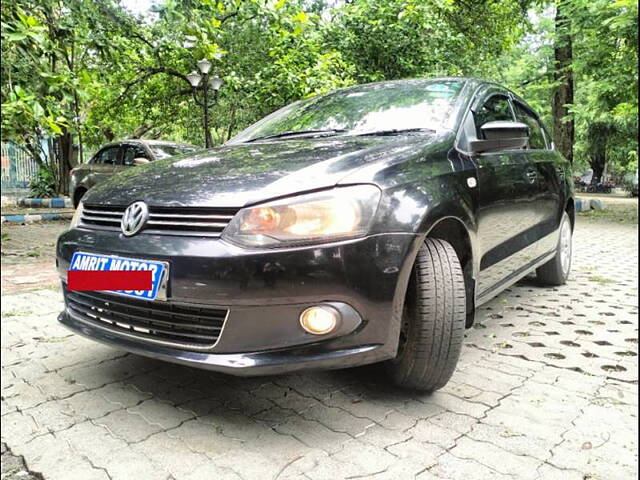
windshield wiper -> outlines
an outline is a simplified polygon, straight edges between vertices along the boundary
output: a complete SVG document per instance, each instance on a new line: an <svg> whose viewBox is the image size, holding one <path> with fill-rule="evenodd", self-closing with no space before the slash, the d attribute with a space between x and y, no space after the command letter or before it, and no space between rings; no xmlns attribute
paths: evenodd
<svg viewBox="0 0 640 480"><path fill-rule="evenodd" d="M314 130L295 130L282 132L275 134L258 137L247 140L244 142L247 143L262 140L301 136L328 136L346 132L348 130L342 129L318 129Z"/></svg>
<svg viewBox="0 0 640 480"><path fill-rule="evenodd" d="M434 133L435 130L427 128L410 128L406 129L394 129L374 131L359 133L354 133L353 136L383 136L400 135L408 133Z"/></svg>

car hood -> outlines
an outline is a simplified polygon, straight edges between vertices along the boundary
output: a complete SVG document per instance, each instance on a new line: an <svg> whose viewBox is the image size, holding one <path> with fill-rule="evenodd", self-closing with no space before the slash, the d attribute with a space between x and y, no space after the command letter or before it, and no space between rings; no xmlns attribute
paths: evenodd
<svg viewBox="0 0 640 480"><path fill-rule="evenodd" d="M125 205L141 200L152 206L193 206L240 207L268 199L305 191L331 187L343 183L375 183L375 173L385 166L424 153L443 141L443 135L426 135L363 137L351 136L250 143L228 145L162 160L128 169L90 190L83 201L92 205Z"/></svg>

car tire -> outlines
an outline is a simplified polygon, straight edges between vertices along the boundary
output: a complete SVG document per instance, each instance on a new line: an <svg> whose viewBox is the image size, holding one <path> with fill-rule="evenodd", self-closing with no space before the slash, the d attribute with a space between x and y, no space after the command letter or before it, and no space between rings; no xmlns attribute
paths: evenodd
<svg viewBox="0 0 640 480"><path fill-rule="evenodd" d="M537 269L536 273L538 281L546 285L559 286L565 284L569 275L571 267L572 247L572 229L570 217L567 212L563 212L559 230L559 237L555 255L552 259Z"/></svg>
<svg viewBox="0 0 640 480"><path fill-rule="evenodd" d="M454 249L448 242L438 239L427 239L420 249L412 272L406 295L397 358L388 362L388 370L394 382L401 387L430 392L442 388L450 379L455 369L460 353L464 336L466 316L466 296L464 279L461 265Z"/></svg>

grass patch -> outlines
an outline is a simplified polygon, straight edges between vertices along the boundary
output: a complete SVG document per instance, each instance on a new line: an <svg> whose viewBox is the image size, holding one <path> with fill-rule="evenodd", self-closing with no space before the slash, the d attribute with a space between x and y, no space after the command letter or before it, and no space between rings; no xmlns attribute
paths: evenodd
<svg viewBox="0 0 640 480"><path fill-rule="evenodd" d="M32 313L32 311L28 310L14 310L10 311L2 312L2 316L5 317L12 317L19 316L28 315Z"/></svg>
<svg viewBox="0 0 640 480"><path fill-rule="evenodd" d="M583 266L579 268L580 271L587 272L592 272L598 269L594 266Z"/></svg>
<svg viewBox="0 0 640 480"><path fill-rule="evenodd" d="M580 212L577 217L596 221L602 221L625 224L638 224L638 211L636 205L620 204L609 203L611 204L605 204L605 210L591 210L587 212Z"/></svg>
<svg viewBox="0 0 640 480"><path fill-rule="evenodd" d="M604 284L615 283L615 281L606 277L600 276L598 275L588 276L588 280L592 282L595 282Z"/></svg>

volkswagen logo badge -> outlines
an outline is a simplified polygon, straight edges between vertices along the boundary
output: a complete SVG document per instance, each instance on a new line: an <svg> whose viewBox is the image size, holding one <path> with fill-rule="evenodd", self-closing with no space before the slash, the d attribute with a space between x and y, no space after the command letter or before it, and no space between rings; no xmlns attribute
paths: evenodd
<svg viewBox="0 0 640 480"><path fill-rule="evenodd" d="M127 207L123 215L121 222L121 230L125 236L132 236L139 232L145 224L149 215L148 207L143 201L137 201Z"/></svg>

